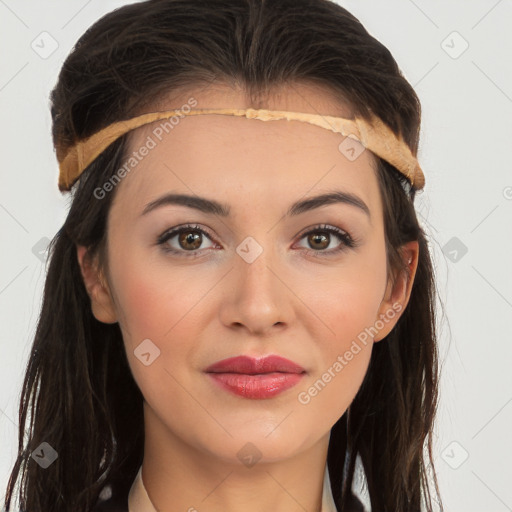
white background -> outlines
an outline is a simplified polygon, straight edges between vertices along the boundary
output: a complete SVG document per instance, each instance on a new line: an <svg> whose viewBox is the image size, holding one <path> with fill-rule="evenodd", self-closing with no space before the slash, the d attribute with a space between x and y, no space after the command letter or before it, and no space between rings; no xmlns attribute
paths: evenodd
<svg viewBox="0 0 512 512"><path fill-rule="evenodd" d="M462 0L458 1L394 0L381 1L339 0L340 4L356 15L373 35L389 48L423 103L423 123L419 159L426 176L426 188L417 198L417 209L434 251L440 297L445 307L445 317L440 316L440 349L442 361L441 397L435 451L442 494L447 511L498 512L512 511L512 435L512 337L509 330L512 318L512 171L510 152L512 136L512 1ZM79 36L102 15L130 1L29 0L0 0L0 110L1 114L0 217L1 250L0 285L0 496L4 495L8 476L17 451L17 411L22 379L40 307L45 274L44 247L64 222L69 200L57 190L58 169L51 142L51 123L48 97L63 61ZM59 45L51 55L40 56L31 46L50 53L53 39Z"/></svg>

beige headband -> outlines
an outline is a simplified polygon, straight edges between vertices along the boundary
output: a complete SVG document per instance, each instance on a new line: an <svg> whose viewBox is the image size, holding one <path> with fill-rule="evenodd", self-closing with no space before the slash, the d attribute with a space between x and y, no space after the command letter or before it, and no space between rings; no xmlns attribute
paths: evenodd
<svg viewBox="0 0 512 512"><path fill-rule="evenodd" d="M124 134L143 125L176 116L211 114L243 116L264 121L284 119L306 122L332 131L347 136L355 137L364 147L392 165L406 177L415 189L424 188L425 178L417 160L404 140L396 137L389 127L378 118L374 116L370 123L360 118L350 119L306 113L279 111L249 109L200 109L185 111L181 109L162 112L147 113L127 120L111 124L86 139L78 142L63 155L57 152L60 172L59 177L59 191L70 190L73 184L84 170L110 145Z"/></svg>

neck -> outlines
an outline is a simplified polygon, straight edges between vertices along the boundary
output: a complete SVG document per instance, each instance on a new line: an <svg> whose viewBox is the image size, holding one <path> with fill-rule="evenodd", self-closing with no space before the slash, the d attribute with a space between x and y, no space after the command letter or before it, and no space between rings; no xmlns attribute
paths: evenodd
<svg viewBox="0 0 512 512"><path fill-rule="evenodd" d="M142 477L145 488L156 510L178 510L190 511L207 509L211 512L232 512L242 510L246 512L259 512L266 509L275 512L321 512L323 484L329 438L328 434L308 448L287 458L273 460L257 451L257 441L251 445L249 440L240 443L240 448L244 447L242 462L236 452L232 458L202 449L171 432L162 422L158 420L145 404L145 444Z"/></svg>

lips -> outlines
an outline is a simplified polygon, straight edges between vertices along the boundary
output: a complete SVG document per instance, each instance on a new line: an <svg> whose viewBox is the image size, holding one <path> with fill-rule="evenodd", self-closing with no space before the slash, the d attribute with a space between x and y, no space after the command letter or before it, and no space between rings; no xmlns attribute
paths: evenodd
<svg viewBox="0 0 512 512"><path fill-rule="evenodd" d="M251 375L270 373L274 372L299 374L305 372L305 369L296 363L282 357L274 355L272 355L257 359L247 356L237 356L219 361L209 366L206 370L207 373L239 373Z"/></svg>
<svg viewBox="0 0 512 512"><path fill-rule="evenodd" d="M290 360L275 355L271 355L258 359L246 356L238 356L219 361L208 367L205 371L213 381L223 389L239 396L251 399L265 399L270 398L294 386L302 379L306 372L304 368Z"/></svg>

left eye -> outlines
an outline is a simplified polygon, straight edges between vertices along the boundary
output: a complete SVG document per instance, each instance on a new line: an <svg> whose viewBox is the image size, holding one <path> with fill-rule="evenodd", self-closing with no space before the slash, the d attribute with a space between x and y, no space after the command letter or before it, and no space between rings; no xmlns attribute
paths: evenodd
<svg viewBox="0 0 512 512"><path fill-rule="evenodd" d="M313 248L307 250L310 252L322 253L322 255L326 255L339 252L347 248L352 248L357 246L356 241L346 232L336 227L332 226L322 225L314 228L301 235L301 240L307 237L307 243ZM328 249L330 244L332 235L334 235L341 243L336 247L328 251L323 249Z"/></svg>
<svg viewBox="0 0 512 512"><path fill-rule="evenodd" d="M310 246L307 251L324 255L336 253L345 249L355 247L356 243L349 234L333 226L320 225L304 233L300 236L300 240L305 239ZM189 225L168 231L160 236L157 243L162 246L165 251L183 256L195 256L200 249L204 238L211 240L211 236L204 230L198 226ZM341 243L337 247L326 250L331 244L331 238L333 234ZM168 243L177 237L178 247ZM210 247L214 246L213 242Z"/></svg>

